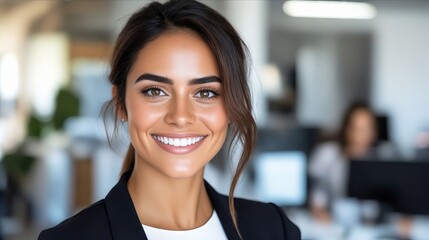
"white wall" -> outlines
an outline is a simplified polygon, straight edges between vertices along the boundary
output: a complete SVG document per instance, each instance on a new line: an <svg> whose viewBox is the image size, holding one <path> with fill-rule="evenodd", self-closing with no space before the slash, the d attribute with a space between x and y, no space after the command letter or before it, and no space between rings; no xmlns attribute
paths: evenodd
<svg viewBox="0 0 429 240"><path fill-rule="evenodd" d="M386 111L392 118L391 128L393 140L397 142L403 152L408 156L412 156L416 133L422 128L429 125L429 5L429 1L393 1L388 5L382 1L378 1L379 13L374 26L374 67L372 100L377 109Z"/></svg>
<svg viewBox="0 0 429 240"><path fill-rule="evenodd" d="M252 97L252 102L255 120L259 126L265 126L267 119L267 108L265 96L263 94L262 83L264 80L262 74L263 67L267 62L267 50L268 46L267 42L268 28L266 27L267 23L267 17L268 2L262 1L248 1L225 1L224 7L225 11L221 13L227 18L237 31L246 44L251 55L251 60L249 68L250 72L250 86Z"/></svg>
<svg viewBox="0 0 429 240"><path fill-rule="evenodd" d="M318 126L331 131L336 131L345 109L352 101L366 99L369 95L370 48L371 40L369 33L358 32L354 33L304 33L273 30L270 34L270 41L269 52L270 60L277 64L284 70L288 70L293 64L297 64L298 92L297 119L300 124Z"/></svg>
<svg viewBox="0 0 429 240"><path fill-rule="evenodd" d="M339 111L341 102L338 85L340 80L338 76L339 66L337 43L333 37L327 37L302 46L298 52L297 61L297 74L299 78L297 118L301 124L308 125L322 126L329 129L336 129L337 123L340 113Z"/></svg>

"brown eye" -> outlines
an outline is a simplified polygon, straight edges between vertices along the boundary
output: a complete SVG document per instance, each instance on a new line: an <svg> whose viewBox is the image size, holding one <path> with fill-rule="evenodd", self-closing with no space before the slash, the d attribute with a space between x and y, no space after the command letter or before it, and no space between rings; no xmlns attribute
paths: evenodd
<svg viewBox="0 0 429 240"><path fill-rule="evenodd" d="M151 95L155 96L159 96L161 93L162 92L158 89L155 89L151 90Z"/></svg>
<svg viewBox="0 0 429 240"><path fill-rule="evenodd" d="M214 92L209 90L202 90L198 92L195 96L199 98L212 98L217 96L218 95Z"/></svg>
<svg viewBox="0 0 429 240"><path fill-rule="evenodd" d="M145 91L144 89L143 94L153 97L165 96L166 95L161 89L157 88L151 88L146 90Z"/></svg>

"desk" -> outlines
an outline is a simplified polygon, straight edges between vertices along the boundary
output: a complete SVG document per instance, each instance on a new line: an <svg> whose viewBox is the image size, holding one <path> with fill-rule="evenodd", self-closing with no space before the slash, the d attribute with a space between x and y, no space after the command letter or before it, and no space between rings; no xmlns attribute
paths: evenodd
<svg viewBox="0 0 429 240"><path fill-rule="evenodd" d="M323 223L314 219L307 210L288 210L287 213L288 217L300 228L303 240L356 240L395 239L394 236L397 236L398 231L397 224L399 220L399 215L390 215L388 223L379 225L364 225L362 224L354 225L349 229L347 229L339 223L331 222L333 223ZM429 216L417 216L413 218L410 235L410 239L415 240L429 240Z"/></svg>
<svg viewBox="0 0 429 240"><path fill-rule="evenodd" d="M0 227L2 231L0 231L2 235L0 238L0 240L2 236L15 235L23 231L23 227L22 223L19 219L15 218L7 217L0 217Z"/></svg>

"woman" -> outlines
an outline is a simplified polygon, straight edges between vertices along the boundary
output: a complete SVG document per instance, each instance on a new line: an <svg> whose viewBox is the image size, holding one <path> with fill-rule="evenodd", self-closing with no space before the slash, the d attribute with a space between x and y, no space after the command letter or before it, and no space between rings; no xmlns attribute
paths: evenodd
<svg viewBox="0 0 429 240"><path fill-rule="evenodd" d="M116 118L127 123L131 143L125 159L122 178L105 198L55 227L41 233L39 240L60 239L217 239L300 239L299 230L285 215L281 209L274 205L233 198L234 188L249 158L255 139L256 126L253 119L247 78L245 46L232 26L219 13L196 1L182 0L172 0L163 4L155 2L140 10L131 17L119 36L114 49L110 76L113 98L110 105L114 107ZM232 134L243 146L243 151L227 197L219 194L203 179L204 166L211 160L224 144L227 134Z"/></svg>
<svg viewBox="0 0 429 240"><path fill-rule="evenodd" d="M311 206L314 216L318 219L324 221L330 221L331 217L328 210L334 201L346 197L346 189L348 160L353 159L360 159L375 155L375 145L377 133L376 126L376 119L372 110L365 103L354 103L347 110L343 118L338 138L338 141L325 143L318 147L315 151L310 162L310 174L314 181L314 186L311 195Z"/></svg>

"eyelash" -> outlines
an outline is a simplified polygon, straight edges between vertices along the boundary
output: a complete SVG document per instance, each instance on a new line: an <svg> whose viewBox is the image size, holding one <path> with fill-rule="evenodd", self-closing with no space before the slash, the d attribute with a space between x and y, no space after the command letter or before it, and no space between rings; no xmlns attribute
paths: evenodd
<svg viewBox="0 0 429 240"><path fill-rule="evenodd" d="M160 97L167 95L163 89L161 87L153 85L149 85L151 86L148 86L142 89L141 92L142 94L151 98L155 98ZM153 90L157 90L161 91L164 95L150 95L148 92Z"/></svg>
<svg viewBox="0 0 429 240"><path fill-rule="evenodd" d="M203 91L207 91L213 94L215 96L209 97L197 97L203 100L204 101L208 101L213 100L213 99L218 97L219 95L219 94L215 89L207 87L206 87L199 89L195 95L196 95L202 92Z"/></svg>
<svg viewBox="0 0 429 240"><path fill-rule="evenodd" d="M168 96L163 88L154 85L150 85L142 89L141 92L142 94L151 98L156 98L164 96ZM213 100L213 99L218 97L219 95L219 93L215 89L207 87L205 87L200 89L199 89L195 95L194 96L204 91L207 91L213 94L215 96L209 97L196 97L201 99L204 101L208 101ZM153 90L157 90L161 91L164 95L150 95L148 92Z"/></svg>

